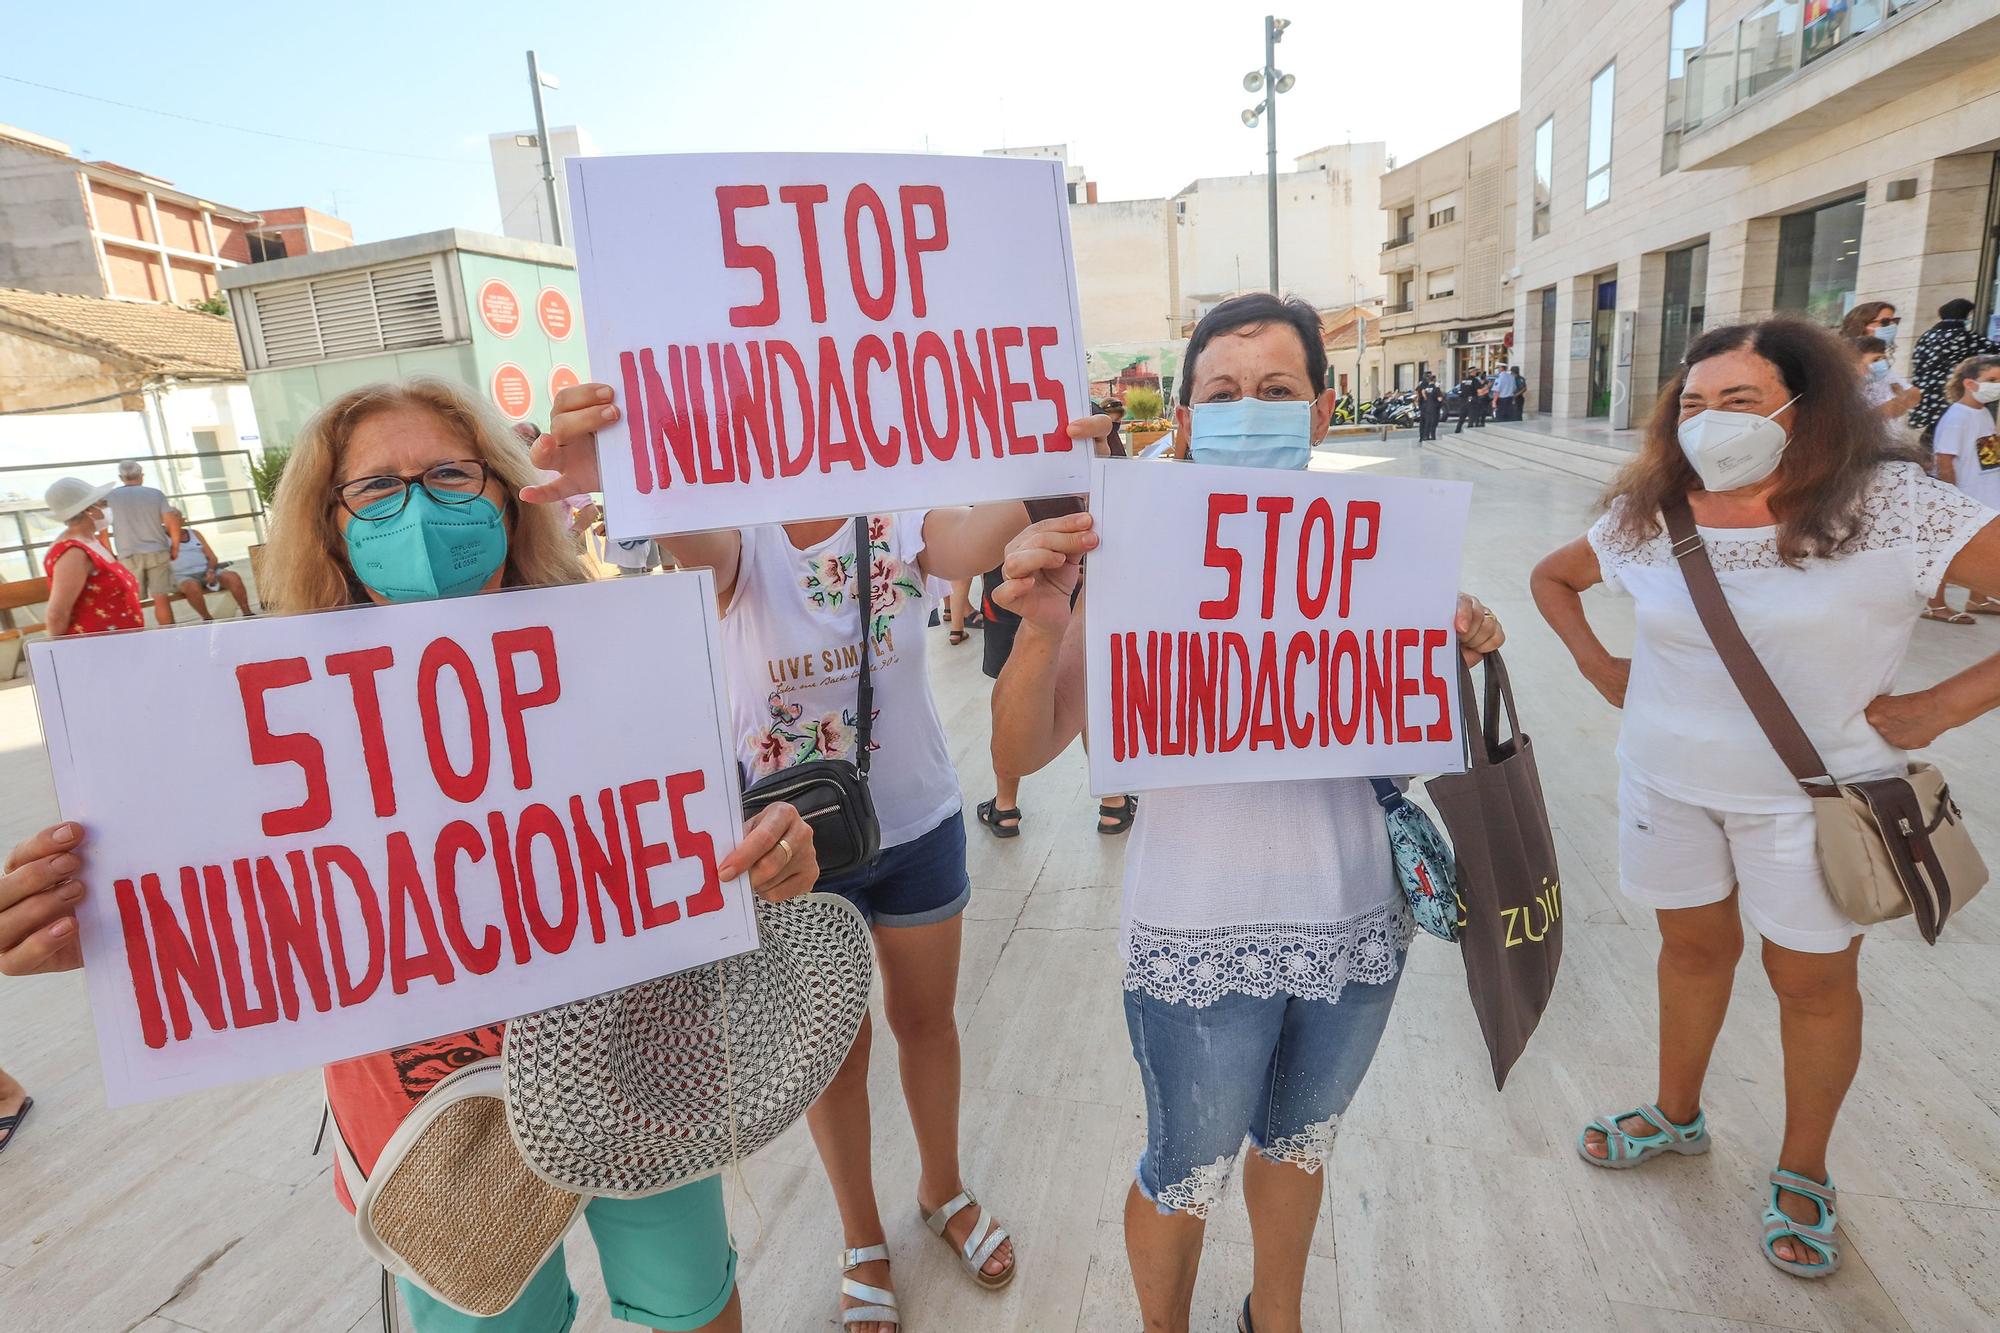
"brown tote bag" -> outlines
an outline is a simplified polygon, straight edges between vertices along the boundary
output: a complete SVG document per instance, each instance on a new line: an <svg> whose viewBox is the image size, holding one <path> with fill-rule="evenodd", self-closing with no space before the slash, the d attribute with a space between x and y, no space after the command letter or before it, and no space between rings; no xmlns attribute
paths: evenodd
<svg viewBox="0 0 2000 1333"><path fill-rule="evenodd" d="M1561 884L1554 844L1530 740L1521 730L1502 655L1495 651L1484 658L1484 719L1475 705L1472 673L1460 662L1461 722L1470 760L1468 772L1432 778L1425 787L1446 825L1453 843L1463 921L1460 940L1470 995L1488 1049L1498 1090L1527 1044L1548 1004L1559 968L1563 942ZM1503 706L1510 735L1503 742L1498 731Z"/></svg>
<svg viewBox="0 0 2000 1333"><path fill-rule="evenodd" d="M1834 778L1761 663L1729 607L1687 503L1684 498L1663 511L1673 549L1701 621L1746 705L1789 771L1813 801L1820 864L1836 905L1857 924L1872 924L1914 913L1921 936L1933 945L1950 914L1974 896L1989 876L1940 770L1927 763L1911 763L1905 776L1846 783Z"/></svg>

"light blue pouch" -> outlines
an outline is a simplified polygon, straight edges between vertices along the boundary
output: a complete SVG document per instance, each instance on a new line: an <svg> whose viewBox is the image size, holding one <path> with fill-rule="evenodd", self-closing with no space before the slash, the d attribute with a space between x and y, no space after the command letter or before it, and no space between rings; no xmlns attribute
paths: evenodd
<svg viewBox="0 0 2000 1333"><path fill-rule="evenodd" d="M1438 828L1421 809L1400 792L1392 782L1379 778L1370 780L1378 803L1382 806L1397 877L1419 927L1427 933L1448 942L1456 942L1464 922L1451 848Z"/></svg>

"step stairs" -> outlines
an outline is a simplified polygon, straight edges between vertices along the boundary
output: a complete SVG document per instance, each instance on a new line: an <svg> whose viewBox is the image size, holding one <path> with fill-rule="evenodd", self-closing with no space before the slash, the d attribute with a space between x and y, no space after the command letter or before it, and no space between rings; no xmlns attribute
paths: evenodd
<svg viewBox="0 0 2000 1333"><path fill-rule="evenodd" d="M1486 427L1458 433L1443 430L1437 443L1425 446L1452 456L1509 470L1521 467L1532 467L1573 476L1599 484L1608 484L1635 455L1626 449L1510 427L1507 423L1489 423Z"/></svg>

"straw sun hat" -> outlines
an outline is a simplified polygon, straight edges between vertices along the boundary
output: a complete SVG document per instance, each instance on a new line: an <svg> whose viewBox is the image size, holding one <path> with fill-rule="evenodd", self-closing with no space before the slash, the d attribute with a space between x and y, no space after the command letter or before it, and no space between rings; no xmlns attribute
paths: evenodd
<svg viewBox="0 0 2000 1333"><path fill-rule="evenodd" d="M51 516L57 521L66 523L94 504L105 498L119 484L115 482L95 485L74 477L63 477L51 484L45 493L45 502Z"/></svg>
<svg viewBox="0 0 2000 1333"><path fill-rule="evenodd" d="M868 928L856 908L838 895L814 893L780 904L757 902L758 950L613 993L515 1019L507 1028L502 1054L508 1124L530 1168L551 1183L589 1195L628 1198L658 1193L716 1172L765 1146L799 1119L830 1083L860 1032L873 976Z"/></svg>

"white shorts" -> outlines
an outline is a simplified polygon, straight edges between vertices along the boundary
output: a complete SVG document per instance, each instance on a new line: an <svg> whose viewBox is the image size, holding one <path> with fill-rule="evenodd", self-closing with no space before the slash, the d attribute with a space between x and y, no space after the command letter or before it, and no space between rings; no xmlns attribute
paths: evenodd
<svg viewBox="0 0 2000 1333"><path fill-rule="evenodd" d="M1666 795L1628 775L1620 782L1620 887L1628 898L1651 908L1670 911L1718 903L1740 888L1740 909L1764 938L1791 951L1836 954L1867 929L1851 920L1833 901L1818 860L1815 819L1810 812L1744 813L1707 809Z"/></svg>

